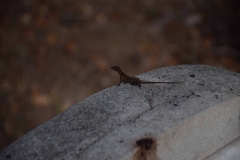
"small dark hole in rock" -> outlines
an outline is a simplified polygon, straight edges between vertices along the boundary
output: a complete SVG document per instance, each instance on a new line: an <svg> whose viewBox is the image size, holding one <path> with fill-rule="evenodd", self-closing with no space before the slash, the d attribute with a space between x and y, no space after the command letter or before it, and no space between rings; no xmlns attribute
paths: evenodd
<svg viewBox="0 0 240 160"><path fill-rule="evenodd" d="M191 74L190 77L194 78L195 76L195 74Z"/></svg>
<svg viewBox="0 0 240 160"><path fill-rule="evenodd" d="M152 148L153 140L149 138L145 138L147 139L142 139L137 141L136 143L139 147L143 147L144 149L149 150Z"/></svg>

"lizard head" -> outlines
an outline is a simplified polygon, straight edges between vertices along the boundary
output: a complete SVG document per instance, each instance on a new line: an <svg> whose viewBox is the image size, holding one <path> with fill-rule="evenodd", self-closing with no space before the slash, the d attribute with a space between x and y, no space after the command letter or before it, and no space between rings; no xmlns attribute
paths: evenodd
<svg viewBox="0 0 240 160"><path fill-rule="evenodd" d="M113 66L110 68L118 72L119 71L121 71L120 67L118 66Z"/></svg>

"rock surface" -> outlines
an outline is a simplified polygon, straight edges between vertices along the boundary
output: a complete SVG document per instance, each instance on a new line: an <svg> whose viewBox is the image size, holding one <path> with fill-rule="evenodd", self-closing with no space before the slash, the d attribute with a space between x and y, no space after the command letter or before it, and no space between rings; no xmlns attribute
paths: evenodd
<svg viewBox="0 0 240 160"><path fill-rule="evenodd" d="M19 160L46 159L87 159L96 160L103 159L107 160L120 159L134 159L171 160L173 159L184 160L192 159L197 160L203 159L230 142L240 136L240 125L239 121L240 111L240 74L209 66L197 65L160 68L137 76L144 81L165 81L184 82L177 84L145 84L140 88L127 83L108 88L89 97L73 106L69 109L41 125L7 147L0 155L0 160L15 159Z"/></svg>

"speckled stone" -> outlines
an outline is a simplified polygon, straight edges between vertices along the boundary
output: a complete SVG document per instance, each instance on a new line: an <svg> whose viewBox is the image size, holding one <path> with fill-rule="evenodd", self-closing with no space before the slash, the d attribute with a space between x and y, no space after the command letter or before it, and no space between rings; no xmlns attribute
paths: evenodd
<svg viewBox="0 0 240 160"><path fill-rule="evenodd" d="M64 112L41 125L7 147L0 155L0 160L41 160L52 159L69 160L73 159L92 160L120 160L147 158L158 160L199 160L204 158L221 148L236 138L240 136L240 125L239 121L240 111L240 74L214 67L202 65L184 65L157 69L137 76L137 77L144 81L165 81L184 82L176 84L145 84L140 88L127 83L117 86L113 86L95 94L76 104Z"/></svg>

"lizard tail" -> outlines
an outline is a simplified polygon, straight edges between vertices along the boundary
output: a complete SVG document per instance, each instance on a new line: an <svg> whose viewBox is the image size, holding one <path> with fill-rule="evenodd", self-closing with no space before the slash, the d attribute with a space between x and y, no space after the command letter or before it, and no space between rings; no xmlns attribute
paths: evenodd
<svg viewBox="0 0 240 160"><path fill-rule="evenodd" d="M140 82L143 84L156 83L165 83L169 84L180 83L184 83L182 82Z"/></svg>

